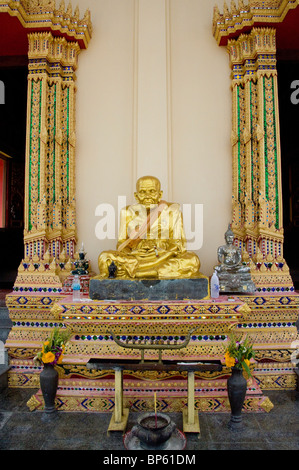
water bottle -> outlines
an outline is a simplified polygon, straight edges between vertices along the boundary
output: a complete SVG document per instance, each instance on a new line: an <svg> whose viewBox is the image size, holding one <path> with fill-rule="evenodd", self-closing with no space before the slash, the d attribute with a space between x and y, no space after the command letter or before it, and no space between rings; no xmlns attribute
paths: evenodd
<svg viewBox="0 0 299 470"><path fill-rule="evenodd" d="M75 275L73 279L72 289L73 291L73 300L76 301L80 300L80 290L81 288L79 275Z"/></svg>
<svg viewBox="0 0 299 470"><path fill-rule="evenodd" d="M218 298L219 296L219 289L220 291L219 283L219 279L217 274L215 270L214 272L211 279L211 297L214 298Z"/></svg>

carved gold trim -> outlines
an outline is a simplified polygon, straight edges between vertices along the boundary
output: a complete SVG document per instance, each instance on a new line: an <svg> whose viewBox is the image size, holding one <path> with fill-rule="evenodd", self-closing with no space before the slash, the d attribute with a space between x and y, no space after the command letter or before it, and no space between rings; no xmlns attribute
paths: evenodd
<svg viewBox="0 0 299 470"><path fill-rule="evenodd" d="M0 12L8 13L12 16L17 17L24 28L32 30L33 29L37 30L45 28L50 31L64 35L82 43L82 48L87 48L92 35L92 24L89 10L87 9L83 17L81 19L78 5L73 12L71 2L65 9L65 1L61 0L58 8L54 0L0 0Z"/></svg>
<svg viewBox="0 0 299 470"><path fill-rule="evenodd" d="M235 0L232 0L229 9L225 1L222 14L217 6L214 7L213 22L213 34L218 44L225 44L230 37L237 34L241 34L244 29L248 30L259 24L269 24L270 27L274 23L279 23L283 22L286 16L289 11L296 8L299 4L299 0L263 0L262 2L258 0L249 0L245 6L245 0L238 0L238 6L236 6Z"/></svg>

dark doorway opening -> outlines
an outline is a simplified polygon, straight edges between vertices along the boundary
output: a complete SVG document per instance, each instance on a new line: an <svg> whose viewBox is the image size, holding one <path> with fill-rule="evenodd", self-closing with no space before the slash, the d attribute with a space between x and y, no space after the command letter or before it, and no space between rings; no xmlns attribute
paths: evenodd
<svg viewBox="0 0 299 470"><path fill-rule="evenodd" d="M282 184L283 208L284 244L284 257L287 261L296 291L299 289L299 184L299 60L280 60L277 65L278 75L278 88L279 102L280 124L281 146Z"/></svg>
<svg viewBox="0 0 299 470"><path fill-rule="evenodd" d="M8 289L12 288L17 275L17 269L24 255L23 240L24 218L24 189L25 167L26 125L27 99L27 81L28 69L27 65L21 65L13 66L11 58L8 66L1 59L0 68L0 79L2 90L0 109L0 158L2 162L2 219L0 227L0 242L1 252L0 275L0 288Z"/></svg>

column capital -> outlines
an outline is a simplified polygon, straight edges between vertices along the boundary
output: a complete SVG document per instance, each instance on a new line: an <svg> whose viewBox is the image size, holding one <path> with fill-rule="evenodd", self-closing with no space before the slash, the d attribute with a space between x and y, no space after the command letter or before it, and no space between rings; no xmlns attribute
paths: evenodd
<svg viewBox="0 0 299 470"><path fill-rule="evenodd" d="M84 15L80 18L79 7L76 7L73 13L71 2L66 9L65 5L65 1L61 0L57 8L55 0L0 0L0 12L7 13L13 17L17 17L24 28L29 30L53 32L64 37L69 41L77 41L81 49L87 48L92 35L92 27L90 11L87 9ZM17 36L14 40L18 40Z"/></svg>
<svg viewBox="0 0 299 470"><path fill-rule="evenodd" d="M242 0L238 0L238 5L232 0L229 8L225 1L222 14L217 6L214 8L213 23L213 34L218 44L222 46L228 44L228 41L251 30L251 29L261 25L265 27L275 27L285 21L287 14L295 10L299 4L298 0L263 0L263 2L255 0L248 0L247 4ZM284 31L287 35L287 30Z"/></svg>

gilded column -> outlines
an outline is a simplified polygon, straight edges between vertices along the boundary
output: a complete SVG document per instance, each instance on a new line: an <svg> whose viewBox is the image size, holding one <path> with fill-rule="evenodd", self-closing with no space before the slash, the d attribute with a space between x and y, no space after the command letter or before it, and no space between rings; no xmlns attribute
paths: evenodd
<svg viewBox="0 0 299 470"><path fill-rule="evenodd" d="M242 164L241 160L243 160L243 144L241 140L241 136L243 133L245 124L244 121L244 96L243 73L242 59L239 44L236 42L230 44L230 58L232 70L231 79L232 77L232 132L231 137L232 151L233 167L232 202L232 226L237 239L242 246L243 233L241 228L243 224L243 219L244 213L242 205Z"/></svg>
<svg viewBox="0 0 299 470"><path fill-rule="evenodd" d="M244 260L251 264L253 276L257 286L265 286L269 289L292 288L292 282L288 268L283 258L283 237L280 148L276 56L276 30L272 28L253 28L249 34L242 34L237 39L229 40L227 45L232 71L233 120L232 125L233 181L233 196L232 226L236 238L235 242L243 251Z"/></svg>
<svg viewBox="0 0 299 470"><path fill-rule="evenodd" d="M31 284L35 281L39 283L58 282L69 274L74 256L76 240L75 202L75 74L80 47L76 41L68 42L65 38L53 36L51 32L33 33L28 34L29 46L28 56L29 60L27 126L25 205L25 225L24 234L25 256L20 265L16 285L22 284L28 274Z"/></svg>

